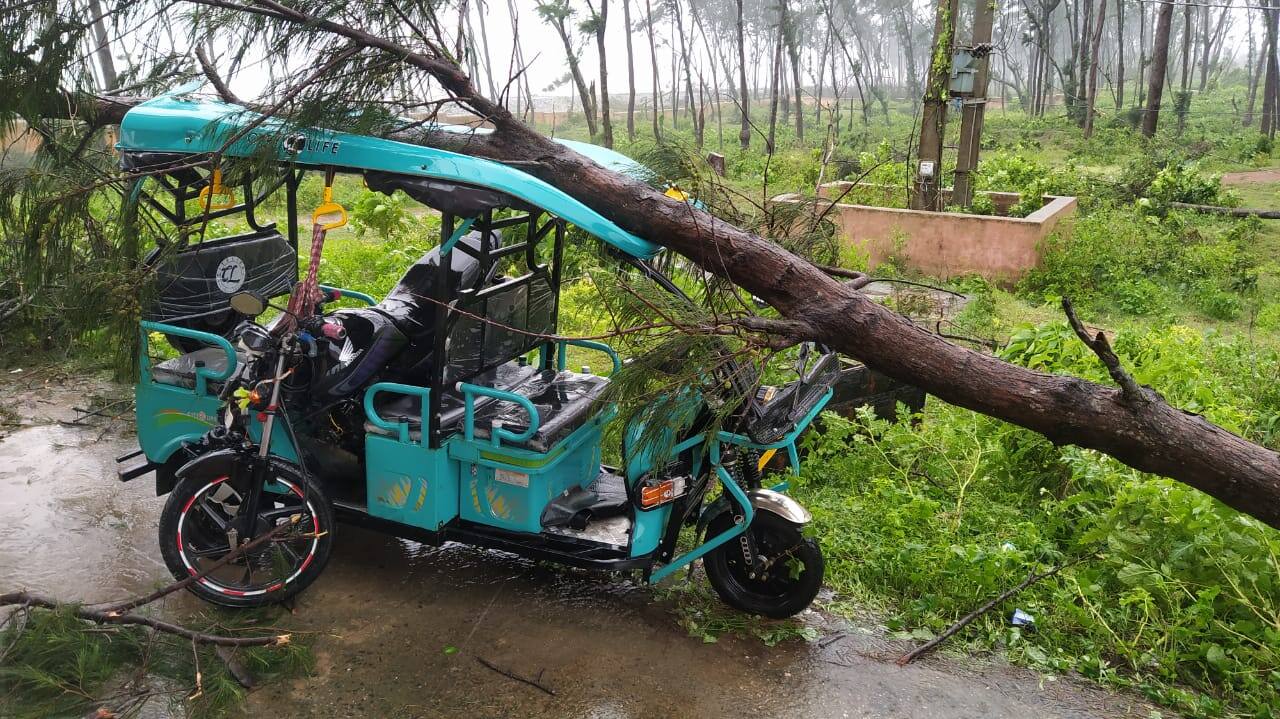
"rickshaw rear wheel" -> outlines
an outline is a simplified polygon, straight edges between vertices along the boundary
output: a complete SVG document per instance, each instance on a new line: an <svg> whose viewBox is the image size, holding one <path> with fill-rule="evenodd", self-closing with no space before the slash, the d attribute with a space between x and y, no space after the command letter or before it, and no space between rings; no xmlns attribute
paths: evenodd
<svg viewBox="0 0 1280 719"><path fill-rule="evenodd" d="M303 480L295 468L283 463L273 463L269 492L264 495L255 524L254 537L276 530L274 537L187 586L188 590L207 602L230 607L252 607L287 601L305 589L316 579L326 565L332 548L334 522L331 503L319 482ZM226 529L238 513L239 493L226 477L192 476L180 480L169 495L159 522L159 539L162 557L174 578L182 581L207 569L231 551ZM287 523L291 527L275 529Z"/></svg>
<svg viewBox="0 0 1280 719"><path fill-rule="evenodd" d="M813 601L821 587L824 574L824 561L819 547L815 541L804 537L800 527L772 513L762 511L756 513L748 530L757 553L768 566L759 571L753 569L740 538L734 538L706 555L704 567L712 587L726 604L745 612L778 619L790 617L804 610ZM728 529L734 522L733 512L725 511L710 522L706 536L712 537Z"/></svg>

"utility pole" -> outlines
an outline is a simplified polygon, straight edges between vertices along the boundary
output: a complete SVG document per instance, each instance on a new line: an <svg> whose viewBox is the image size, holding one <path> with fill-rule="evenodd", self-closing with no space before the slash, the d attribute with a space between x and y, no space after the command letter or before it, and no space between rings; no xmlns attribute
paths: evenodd
<svg viewBox="0 0 1280 719"><path fill-rule="evenodd" d="M980 148L987 94L993 18L996 0L976 0L973 31L969 55L976 61L972 92L962 96L964 101L952 200L954 204L966 207L971 206L973 189L971 173L976 169Z"/></svg>
<svg viewBox="0 0 1280 719"><path fill-rule="evenodd" d="M918 154L910 205L911 209L926 210L937 210L941 208L940 184L942 176L941 160L945 130L955 24L958 13L958 0L939 0L935 20L935 33L923 100Z"/></svg>

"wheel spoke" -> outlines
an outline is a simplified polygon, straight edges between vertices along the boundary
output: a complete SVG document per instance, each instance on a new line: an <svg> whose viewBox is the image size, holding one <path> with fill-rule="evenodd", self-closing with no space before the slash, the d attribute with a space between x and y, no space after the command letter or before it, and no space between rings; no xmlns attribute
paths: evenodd
<svg viewBox="0 0 1280 719"><path fill-rule="evenodd" d="M300 563L301 559L300 555L286 542L278 542L275 546L285 554L288 556L292 566L296 566Z"/></svg>
<svg viewBox="0 0 1280 719"><path fill-rule="evenodd" d="M186 554L191 557L199 558L210 557L220 557L230 552L230 547L226 545L210 548L200 549L192 548L186 550Z"/></svg>
<svg viewBox="0 0 1280 719"><path fill-rule="evenodd" d="M200 500L198 504L204 515L216 525L219 530L225 532L229 525L229 521L219 510L212 506L209 498L205 497Z"/></svg>

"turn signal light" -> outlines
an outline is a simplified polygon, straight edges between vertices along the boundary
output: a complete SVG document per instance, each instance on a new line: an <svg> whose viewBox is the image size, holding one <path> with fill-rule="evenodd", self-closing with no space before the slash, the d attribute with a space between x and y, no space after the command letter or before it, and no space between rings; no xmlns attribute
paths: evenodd
<svg viewBox="0 0 1280 719"><path fill-rule="evenodd" d="M664 480L655 484L647 484L641 487L640 498L640 505L645 508L652 508L672 501L685 492L685 481L681 478L674 478Z"/></svg>

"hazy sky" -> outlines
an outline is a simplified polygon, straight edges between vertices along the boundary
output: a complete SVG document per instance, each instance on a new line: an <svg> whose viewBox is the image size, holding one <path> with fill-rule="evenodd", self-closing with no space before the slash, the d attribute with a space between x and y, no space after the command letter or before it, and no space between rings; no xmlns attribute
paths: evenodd
<svg viewBox="0 0 1280 719"><path fill-rule="evenodd" d="M559 95L567 99L571 91L568 83L548 92L547 87L565 75L568 69L563 45L556 31L544 22L536 13L537 0L512 0L518 9L519 30L530 87L534 95ZM485 14L490 57L499 92L515 66L512 59L515 44L511 17L506 0L483 0L481 4ZM623 94L627 90L625 30L620 0L611 0L609 11L606 43L611 95ZM572 4L580 11L572 23L581 56L582 71L589 84L598 77L598 57L594 38L588 39L577 32L576 24L586 17L585 3L577 0ZM633 35L637 92L642 93L651 86L652 76L647 37L643 31ZM261 95L269 80L264 74L247 69L231 81L232 89L245 98ZM476 37L478 60L482 76L474 79L481 92L488 93L488 86L483 77L483 51L479 38L480 29L476 20L477 1L473 0L471 18ZM660 25L657 38L660 74L665 73L669 85L670 63L670 47L663 44L665 25ZM631 0L634 24L644 13L644 0ZM456 15L447 16L450 29L456 27Z"/></svg>

